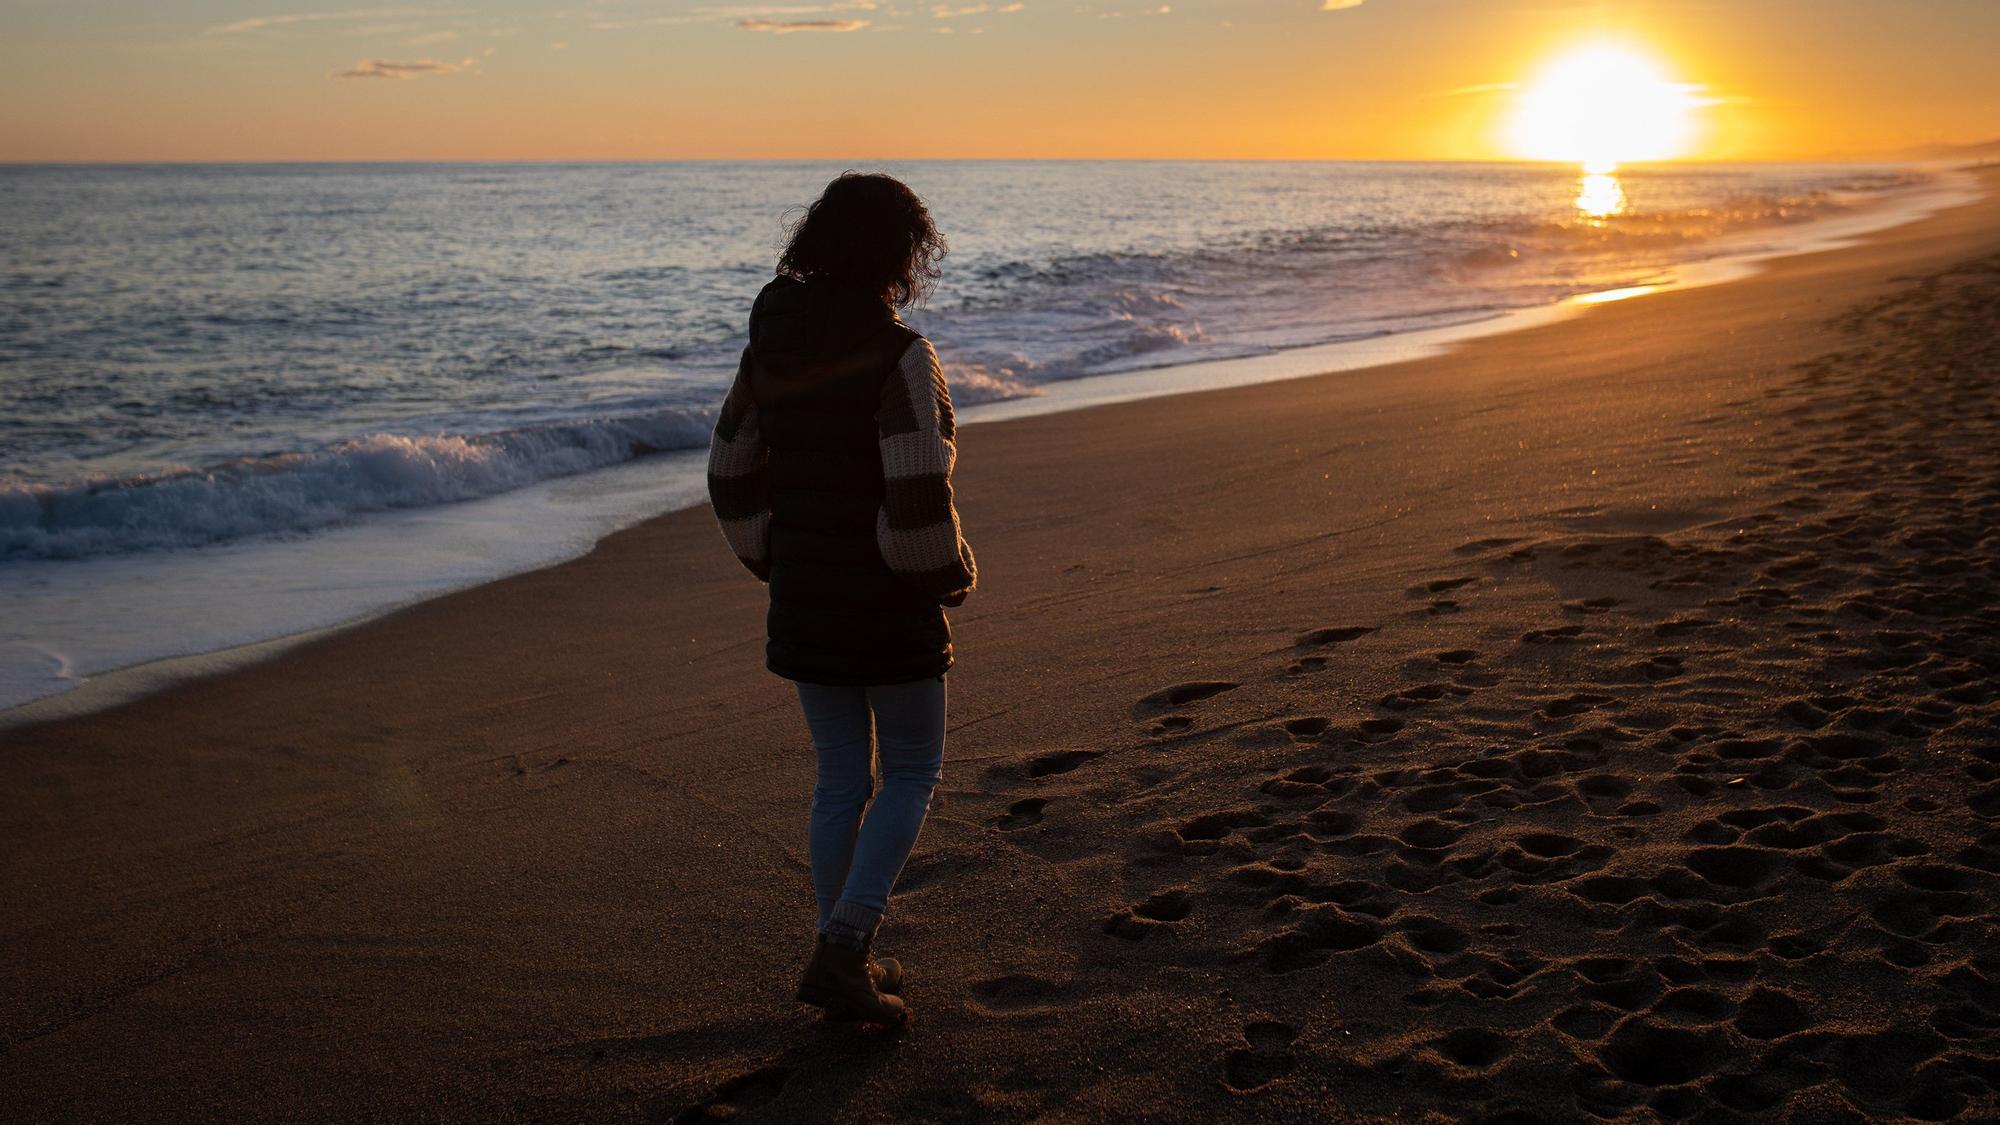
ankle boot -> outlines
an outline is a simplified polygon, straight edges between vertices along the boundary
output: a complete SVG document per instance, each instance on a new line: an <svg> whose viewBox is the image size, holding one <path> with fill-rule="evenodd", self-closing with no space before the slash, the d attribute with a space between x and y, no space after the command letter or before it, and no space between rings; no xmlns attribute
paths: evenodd
<svg viewBox="0 0 2000 1125"><path fill-rule="evenodd" d="M881 993L869 968L870 952L867 948L846 945L821 936L801 981L797 995L798 1001L822 1008L829 1020L877 1023L900 1028L910 1022L912 1014L898 997Z"/></svg>

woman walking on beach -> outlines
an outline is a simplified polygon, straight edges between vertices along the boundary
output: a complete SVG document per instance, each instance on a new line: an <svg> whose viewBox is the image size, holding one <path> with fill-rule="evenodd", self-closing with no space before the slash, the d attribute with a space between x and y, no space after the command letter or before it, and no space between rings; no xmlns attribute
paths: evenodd
<svg viewBox="0 0 2000 1125"><path fill-rule="evenodd" d="M873 939L897 877L915 842L942 771L947 673L954 659L944 607L960 605L974 585L977 571L952 502L951 475L955 458L953 409L936 353L895 311L924 295L946 246L919 197L888 176L847 173L835 179L802 218L750 314L750 337L712 438L708 475L711 500L728 543L746 568L769 585L767 668L795 684L817 756L808 848L819 911L817 945L798 989L798 1000L823 1008L829 1018L903 1026L912 1015L901 999L902 968L872 954ZM871 732L881 782L877 793L871 769Z"/></svg>

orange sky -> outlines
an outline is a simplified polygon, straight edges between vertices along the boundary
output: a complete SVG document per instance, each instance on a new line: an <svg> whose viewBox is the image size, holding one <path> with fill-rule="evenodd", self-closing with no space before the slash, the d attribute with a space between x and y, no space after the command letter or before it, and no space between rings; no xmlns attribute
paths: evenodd
<svg viewBox="0 0 2000 1125"><path fill-rule="evenodd" d="M1323 0L908 2L901 0L697 4L676 0L476 0L426 5L358 0L10 0L0 14L0 160L367 160L772 158L1095 157L1505 159L1499 126L1521 82L1567 44L1607 35L1641 46L1707 99L1696 157L1766 159L1872 155L1930 142L2000 138L2000 4L1990 0L1594 0L1368 0L1329 12Z"/></svg>

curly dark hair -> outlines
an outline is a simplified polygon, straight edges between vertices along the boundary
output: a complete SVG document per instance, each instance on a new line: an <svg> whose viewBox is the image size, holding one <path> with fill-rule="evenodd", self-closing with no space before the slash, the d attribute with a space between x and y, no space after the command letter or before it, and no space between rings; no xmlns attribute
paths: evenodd
<svg viewBox="0 0 2000 1125"><path fill-rule="evenodd" d="M778 274L800 280L824 279L880 296L895 307L908 306L925 298L941 272L935 264L949 249L921 199L902 182L888 175L847 172L835 178L792 228L777 267Z"/></svg>

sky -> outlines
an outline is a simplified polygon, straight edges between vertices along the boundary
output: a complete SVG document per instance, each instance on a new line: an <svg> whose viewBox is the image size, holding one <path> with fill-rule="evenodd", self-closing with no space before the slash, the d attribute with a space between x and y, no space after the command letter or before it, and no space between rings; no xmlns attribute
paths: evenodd
<svg viewBox="0 0 2000 1125"><path fill-rule="evenodd" d="M2000 136L2000 3L1995 0L1272 0L998 0L695 3L673 0L0 0L0 161L514 160L1058 158L1511 159L1506 119L1539 68L1581 43L1614 40L1650 58L1696 105L1689 159L1795 159L1876 156L1924 144L1981 142Z"/></svg>

